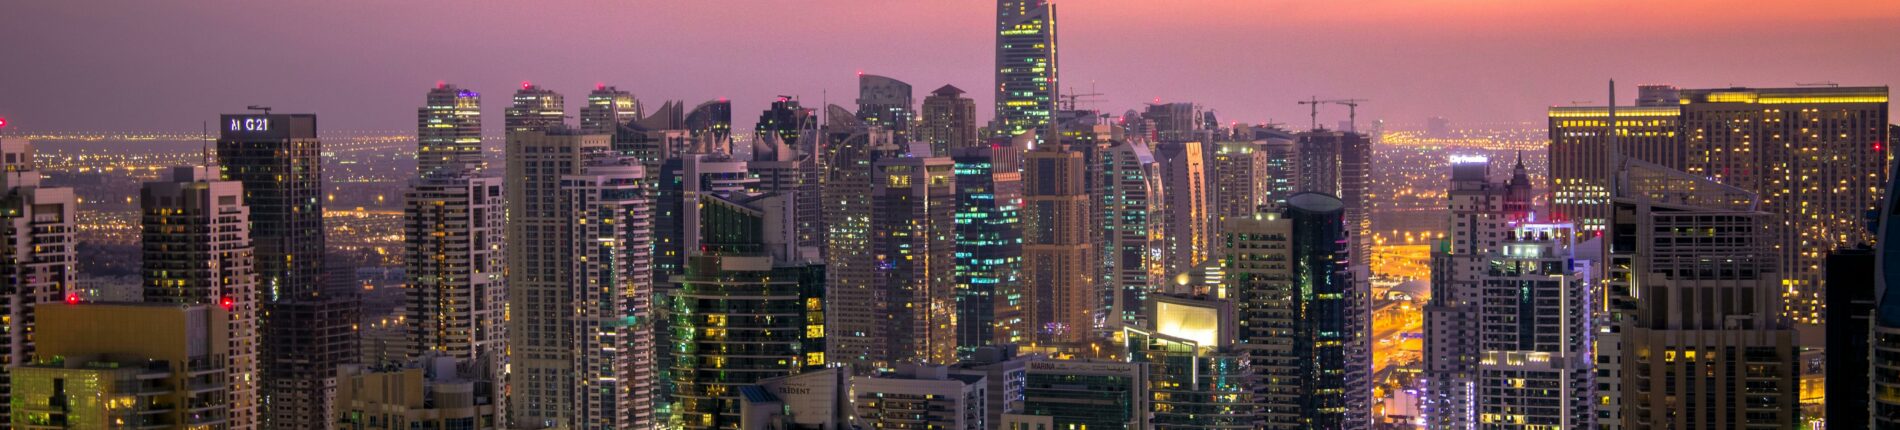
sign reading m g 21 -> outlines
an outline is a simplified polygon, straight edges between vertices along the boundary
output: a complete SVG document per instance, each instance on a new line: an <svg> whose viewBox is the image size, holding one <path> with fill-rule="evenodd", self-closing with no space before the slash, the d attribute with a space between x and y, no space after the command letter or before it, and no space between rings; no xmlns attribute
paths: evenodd
<svg viewBox="0 0 1900 430"><path fill-rule="evenodd" d="M269 117L228 117L226 130L233 132L258 132L269 131L271 127L271 123Z"/></svg>

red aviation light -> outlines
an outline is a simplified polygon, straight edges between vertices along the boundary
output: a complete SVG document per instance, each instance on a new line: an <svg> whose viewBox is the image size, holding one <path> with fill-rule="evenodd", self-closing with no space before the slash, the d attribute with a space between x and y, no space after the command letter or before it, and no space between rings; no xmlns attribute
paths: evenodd
<svg viewBox="0 0 1900 430"><path fill-rule="evenodd" d="M233 299L230 297L221 297L219 305L228 311L233 309L235 304Z"/></svg>
<svg viewBox="0 0 1900 430"><path fill-rule="evenodd" d="M75 305L80 303L81 301L79 294L76 292L69 292L65 298L65 302L70 305Z"/></svg>

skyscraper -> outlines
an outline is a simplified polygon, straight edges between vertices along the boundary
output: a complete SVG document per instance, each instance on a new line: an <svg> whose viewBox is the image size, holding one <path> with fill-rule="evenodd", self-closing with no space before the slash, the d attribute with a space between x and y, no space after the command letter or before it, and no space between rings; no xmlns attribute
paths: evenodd
<svg viewBox="0 0 1900 430"><path fill-rule="evenodd" d="M1020 164L1021 153L1013 148L962 147L954 151L957 208L956 233L957 344L960 358L971 358L978 348L1005 343L1007 338L996 333L998 308L1008 300L1003 294L1013 291L1021 282L1022 246L1021 214L1023 185Z"/></svg>
<svg viewBox="0 0 1900 430"><path fill-rule="evenodd" d="M818 127L817 116L813 109L804 108L797 99L781 96L773 102L767 110L762 112L757 123L754 138L755 145L768 141L768 137L775 136L786 145L794 145L800 153L809 154L815 153L815 144L817 136L810 136L812 140L806 140L806 134L815 134ZM760 158L755 148L754 159Z"/></svg>
<svg viewBox="0 0 1900 430"><path fill-rule="evenodd" d="M1797 348L1792 324L1782 312L1778 253L1772 248L1773 234L1765 223L1775 215L1758 210L1758 200L1746 190L1715 183L1708 178L1629 159L1616 181L1614 207L1605 237L1610 240L1607 267L1612 312L1619 315L1622 428L1794 428L1797 424Z"/></svg>
<svg viewBox="0 0 1900 430"><path fill-rule="evenodd" d="M505 254L508 276L510 372L508 383L512 394L507 415L519 427L547 427L569 425L584 419L575 413L583 408L574 397L581 369L576 369L581 339L576 294L571 283L578 260L570 252L575 249L572 208L564 200L563 179L569 175L588 175L587 167L596 160L611 157L607 135L586 135L559 125L544 129L512 130L507 133L507 182L503 188L507 215Z"/></svg>
<svg viewBox="0 0 1900 430"><path fill-rule="evenodd" d="M480 104L480 94L444 83L439 84L426 94L424 106L418 108L418 151L417 155L418 173L425 175L438 170L449 170L480 169L486 165L483 156L481 140L482 136Z"/></svg>
<svg viewBox="0 0 1900 430"><path fill-rule="evenodd" d="M783 194L796 203L797 247L824 248L825 235L820 186L821 171L818 166L818 156L809 150L800 148L815 148L816 144L811 142L821 138L814 124L808 124L811 128L794 131L760 133L753 141L752 160L746 163L747 170L758 182L754 184L759 192ZM783 140L785 133L797 136L797 141Z"/></svg>
<svg viewBox="0 0 1900 430"><path fill-rule="evenodd" d="M1447 192L1450 214L1446 221L1447 237L1434 244L1431 257L1432 295L1424 309L1425 330L1423 368L1427 387L1421 395L1428 425L1452 428L1470 428L1477 425L1478 404L1477 365L1483 350L1478 338L1470 335L1480 331L1484 285L1490 274L1492 258L1502 251L1506 234L1519 222L1528 221L1530 213L1522 208L1530 197L1529 183L1517 181L1523 176L1513 176L1513 182L1496 182L1488 177L1489 160L1483 157L1460 156L1451 161L1451 186Z"/></svg>
<svg viewBox="0 0 1900 430"><path fill-rule="evenodd" d="M644 112L640 103L634 95L611 86L599 85L587 96L587 104L580 109L580 130L586 134L613 134L621 124L644 117Z"/></svg>
<svg viewBox="0 0 1900 430"><path fill-rule="evenodd" d="M696 204L706 207L700 214L707 244L688 257L685 272L674 279L679 289L669 296L677 353L673 366L675 414L685 429L739 429L742 386L822 367L826 364L827 307L824 266L815 263L815 256L792 251L790 232L776 226L784 225L793 206L778 194L738 200L703 194Z"/></svg>
<svg viewBox="0 0 1900 430"><path fill-rule="evenodd" d="M856 372L880 368L879 362L888 356L883 341L875 337L883 330L881 319L882 311L877 306L881 284L878 263L873 252L872 194L876 159L896 150L888 131L865 126L840 107L828 106L828 122L822 131L825 140L821 164L823 171L823 214L826 225L826 296L831 301L827 357L830 363L851 364Z"/></svg>
<svg viewBox="0 0 1900 430"><path fill-rule="evenodd" d="M878 272L878 305L885 320L880 326L882 331L873 335L886 343L887 356L882 359L892 363L921 363L950 364L956 361L958 320L943 316L956 314L957 291L955 274L956 260L956 179L951 158L945 157L894 156L874 161L871 222L872 253Z"/></svg>
<svg viewBox="0 0 1900 430"><path fill-rule="evenodd" d="M353 292L325 289L321 280L324 258L321 144L317 136L316 116L308 114L224 114L216 152L226 181L241 181L250 213L263 318L262 363L263 424L270 428L323 428L333 422L331 397L334 393L337 366L357 359L354 326L356 301Z"/></svg>
<svg viewBox="0 0 1900 430"><path fill-rule="evenodd" d="M506 302L505 279L503 179L479 175L484 164L480 150L481 123L479 94L439 83L418 111L418 154L442 154L426 164L419 161L417 177L411 180L404 194L404 273L407 278L402 314L401 340L397 347L401 362L422 359L425 355L455 360L480 371L477 378L497 383L480 385L496 391L480 394L500 399L505 390L503 369L507 369Z"/></svg>
<svg viewBox="0 0 1900 430"><path fill-rule="evenodd" d="M900 143L908 143L912 137L911 127L916 117L915 105L912 86L907 83L884 76L859 74L859 92L857 118L872 126L885 128L892 132L894 140ZM948 152L933 152L932 156L947 156Z"/></svg>
<svg viewBox="0 0 1900 430"><path fill-rule="evenodd" d="M512 104L504 111L506 132L544 130L565 122L565 101L562 95L551 90L543 89L528 82L524 81L520 90L516 91L512 99Z"/></svg>
<svg viewBox="0 0 1900 430"><path fill-rule="evenodd" d="M995 124L990 128L1002 137L1010 137L1034 130L1041 139L1053 139L1059 134L1051 128L1056 107L1058 88L1057 35L1055 6L1044 0L997 0L997 11Z"/></svg>
<svg viewBox="0 0 1900 430"><path fill-rule="evenodd" d="M1476 422L1482 428L1532 428L1539 425L1557 428L1585 428L1594 424L1596 376L1592 354L1592 278L1588 276L1591 262L1574 259L1572 251L1577 245L1575 228L1567 224L1539 224L1518 223L1503 236L1502 246L1491 251L1487 262L1492 270L1482 275L1478 304L1479 352L1476 362Z"/></svg>
<svg viewBox="0 0 1900 430"><path fill-rule="evenodd" d="M227 320L223 329L227 335L225 376L229 385L227 418L232 429L253 429L258 427L259 339L258 300L249 209L244 200L241 182L219 180L217 166L176 166L169 181L146 183L141 192L142 222L142 268L145 302L222 307Z"/></svg>
<svg viewBox="0 0 1900 430"><path fill-rule="evenodd" d="M653 212L648 199L645 170L635 159L620 157L591 160L581 173L561 176L558 209L570 224L564 228L567 236L554 238L565 243L554 252L568 257L570 266L560 271L571 297L566 316L574 325L562 335L574 342L571 387L574 428L650 428L658 425L655 414L656 392L652 311L653 284Z"/></svg>
<svg viewBox="0 0 1900 430"><path fill-rule="evenodd" d="M1635 107L1560 107L1550 109L1553 208L1557 217L1576 220L1587 229L1599 229L1617 157L1627 157L1701 176L1760 195L1761 209L1775 216L1764 221L1783 256L1777 260L1788 314L1798 323L1820 323L1824 294L1824 257L1831 249L1872 241L1862 222L1865 213L1874 209L1886 182L1886 164L1890 161L1887 87L1720 88L1676 90L1658 86L1640 98L1646 104ZM1613 134L1607 118L1613 109L1617 118ZM1657 105L1672 99L1680 100L1674 105Z"/></svg>
<svg viewBox="0 0 1900 430"><path fill-rule="evenodd" d="M932 92L922 103L920 124L916 132L916 139L929 144L934 154L949 154L953 150L977 145L982 139L978 132L974 101L964 95L964 91L952 85L946 85Z"/></svg>
<svg viewBox="0 0 1900 430"><path fill-rule="evenodd" d="M1799 323L1820 324L1826 287L1823 283L1825 255L1834 248L1872 241L1873 236L1864 226L1865 213L1876 208L1889 181L1888 89L1884 87L1807 87L1799 88L1736 88L1681 91L1686 164L1681 170L1760 194L1763 210L1780 216L1767 221L1781 255L1781 274L1790 317Z"/></svg>
<svg viewBox="0 0 1900 430"><path fill-rule="evenodd" d="M76 198L71 188L40 186L41 176L35 165L30 141L15 137L0 137L0 200L0 237L5 237L0 248L0 284L0 292L4 292L7 308L3 321L5 342L1 365L11 367L28 363L34 353L35 308L41 304L59 302L75 295L76 257ZM10 372L0 372L0 389L9 389ZM0 412L11 408L12 401L0 402Z"/></svg>
<svg viewBox="0 0 1900 430"><path fill-rule="evenodd" d="M684 125L698 144L723 150L701 151L699 153L719 153L730 154L731 120L731 106L730 101L723 98L701 103L692 110L686 113L684 117Z"/></svg>
<svg viewBox="0 0 1900 430"><path fill-rule="evenodd" d="M1366 333L1353 328L1366 325L1370 311L1351 298L1362 294L1345 263L1351 256L1344 224L1345 203L1329 195L1307 192L1289 197L1283 213L1261 213L1250 219L1230 220L1223 230L1225 287L1237 296L1240 348L1250 353L1253 368L1262 378L1255 387L1255 400L1261 407L1260 426L1271 429L1323 428L1368 429L1371 381Z"/></svg>
<svg viewBox="0 0 1900 430"><path fill-rule="evenodd" d="M1227 219L1250 217L1264 205L1274 203L1271 198L1274 175L1270 163L1269 152L1259 147L1266 142L1248 141L1228 141L1214 144L1208 157L1208 190L1211 203L1210 216L1216 229Z"/></svg>
<svg viewBox="0 0 1900 430"><path fill-rule="evenodd" d="M1870 413L1867 419L1873 428L1893 428L1900 425L1900 398L1892 395L1900 392L1900 278L1900 244L1900 213L1891 202L1899 201L1900 187L1890 183L1885 196L1889 203L1882 209L1876 222L1876 227L1879 240L1874 251L1873 261L1867 262L1873 266L1873 310L1868 348L1870 353L1861 357L1867 360L1868 376L1871 381L1867 386L1854 385L1871 400L1865 407ZM1889 181L1900 179L1900 174L1890 175ZM1834 404L1829 403L1829 410L1833 412ZM1842 320L1833 324L1850 324ZM1839 312L1830 307L1829 313Z"/></svg>
<svg viewBox="0 0 1900 430"><path fill-rule="evenodd" d="M1054 347L1075 346L1092 339L1099 298L1094 286L1098 258L1089 232L1098 222L1091 214L1091 194L1084 188L1087 160L1082 152L1071 150L1060 144L1048 144L1028 151L1024 157L1024 250L1023 277L1019 300L1012 299L998 319L1007 325L998 328L1008 333L1022 333L1024 338L1010 340L1019 345ZM1020 320L1020 326L1006 326Z"/></svg>
<svg viewBox="0 0 1900 430"><path fill-rule="evenodd" d="M1168 274L1188 272L1210 258L1211 232L1209 208L1206 155L1200 142L1157 143L1154 154L1163 167L1164 209L1168 224L1165 265Z"/></svg>
<svg viewBox="0 0 1900 430"><path fill-rule="evenodd" d="M1138 326L1148 296L1163 289L1168 279L1165 262L1168 221L1164 211L1164 171L1147 146L1137 142L1118 140L1099 152L1101 223L1104 233L1101 243L1101 298L1109 313L1108 324Z"/></svg>

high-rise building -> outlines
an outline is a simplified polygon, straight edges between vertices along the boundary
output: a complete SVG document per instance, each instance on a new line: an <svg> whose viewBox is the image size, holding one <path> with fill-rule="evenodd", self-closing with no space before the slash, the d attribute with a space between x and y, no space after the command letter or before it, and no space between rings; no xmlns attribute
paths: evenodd
<svg viewBox="0 0 1900 430"><path fill-rule="evenodd" d="M1683 171L1760 194L1764 211L1780 215L1766 224L1776 236L1772 246L1781 251L1781 278L1790 316L1798 323L1820 324L1826 290L1823 284L1825 255L1834 248L1872 241L1873 235L1863 226L1866 212L1876 209L1889 180L1888 91L1886 87L1807 87L1789 88L1681 90L1682 125L1686 157Z"/></svg>
<svg viewBox="0 0 1900 430"><path fill-rule="evenodd" d="M1477 309L1479 336L1475 383L1478 427L1490 429L1587 428L1593 425L1597 397L1591 339L1593 316L1589 262L1575 259L1572 252L1577 245L1575 228L1568 224L1540 224L1519 222L1503 235L1501 246L1490 251L1487 261L1491 271L1478 275L1481 280ZM1520 174L1511 184L1529 186ZM1453 336L1471 336L1463 332Z"/></svg>
<svg viewBox="0 0 1900 430"><path fill-rule="evenodd" d="M1351 259L1344 222L1345 203L1327 194L1307 192L1288 197L1284 213L1263 212L1250 219L1230 220L1224 229L1222 269L1226 277L1225 286L1237 299L1239 349L1249 352L1253 368L1260 376L1253 396L1260 408L1259 426L1270 429L1315 428L1368 429L1371 390L1369 346L1366 331L1354 329L1368 324L1370 311L1352 298L1364 295L1345 262Z"/></svg>
<svg viewBox="0 0 1900 430"><path fill-rule="evenodd" d="M1874 251L1873 262L1873 308L1870 335L1868 341L1870 353L1863 356L1869 361L1866 366L1870 370L1863 376L1872 380L1865 388L1855 384L1849 385L1870 397L1868 418L1872 428L1900 428L1900 280L1896 268L1900 268L1900 227L1900 212L1890 203L1881 210L1876 225L1879 240ZM1890 183L1885 196L1892 203L1900 192L1900 187ZM1830 330L1837 324L1853 324L1849 321L1830 321ZM1900 179L1900 174L1890 175L1890 180ZM1829 412L1833 411L1833 404L1830 400ZM1831 306L1827 312L1837 312Z"/></svg>
<svg viewBox="0 0 1900 430"><path fill-rule="evenodd" d="M1837 247L1873 242L1862 224L1865 212L1875 209L1885 183L1889 161L1888 92L1887 87L1828 87L1685 89L1658 87L1638 95L1643 102L1658 104L1633 107L1559 107L1550 109L1552 204L1556 217L1575 220L1587 229L1600 229L1607 216L1607 195L1620 156L1704 177L1760 195L1761 209L1775 216L1764 221L1781 254L1779 273L1787 311L1797 323L1819 324L1824 300L1824 256ZM1613 134L1608 119L1612 110L1617 118ZM1673 98L1678 104L1660 105Z"/></svg>
<svg viewBox="0 0 1900 430"><path fill-rule="evenodd" d="M0 236L5 239L0 248L0 284L0 293L4 294L8 310L0 324L5 328L0 334L5 340L0 365L9 368L27 363L33 358L35 309L38 304L59 302L76 293L76 198L71 188L41 186L41 176L35 166L31 144L23 138L0 136ZM6 390L10 372L0 372L0 390ZM0 402L0 413L10 407L10 402Z"/></svg>
<svg viewBox="0 0 1900 430"><path fill-rule="evenodd" d="M947 157L883 157L874 163L871 217L871 247L878 273L878 306L885 321L873 335L886 343L886 356L879 360L890 363L955 363L957 347L957 319L944 317L957 313L956 262L956 178L952 160Z"/></svg>
<svg viewBox="0 0 1900 430"><path fill-rule="evenodd" d="M1236 349L1235 307L1231 301L1170 295L1157 295L1145 305L1142 328L1124 327L1124 335L1131 362L1148 363L1148 390L1152 397L1153 429L1253 429L1257 418L1251 391L1257 376L1250 367L1251 358L1245 350Z"/></svg>
<svg viewBox="0 0 1900 430"><path fill-rule="evenodd" d="M418 149L417 156L418 172L425 175L440 170L458 171L468 169L480 170L486 166L482 149L482 138L480 97L478 93L444 83L439 83L426 94L424 106L418 108Z"/></svg>
<svg viewBox="0 0 1900 430"><path fill-rule="evenodd" d="M1149 295L1163 289L1168 279L1165 262L1167 223L1163 209L1164 171L1147 146L1137 142L1120 140L1099 151L1097 156L1101 178L1099 192L1101 225L1105 231L1102 239L1100 295L1109 315L1108 323L1117 326L1125 325L1138 327L1144 303Z"/></svg>
<svg viewBox="0 0 1900 430"><path fill-rule="evenodd" d="M551 90L544 89L524 81L521 88L514 93L511 104L505 111L505 131L509 133L520 131L547 130L565 123L565 100L563 95Z"/></svg>
<svg viewBox="0 0 1900 430"><path fill-rule="evenodd" d="M324 245L321 144L317 135L316 116L308 114L224 114L216 152L224 180L241 182L250 214L264 333L261 342L263 425L272 428L322 428L332 423L332 404L337 366L355 361L357 354L354 331L356 300L353 292L326 288L323 283Z"/></svg>
<svg viewBox="0 0 1900 430"><path fill-rule="evenodd" d="M818 158L814 152L799 148L816 148L810 141L819 139L817 128L809 128L801 131L786 130L778 133L761 133L752 143L752 160L746 163L747 170L756 181L756 191L786 195L796 203L797 246L822 249L826 243L820 185L822 174L817 164ZM798 141L784 140L782 136L788 133L795 135Z"/></svg>
<svg viewBox="0 0 1900 430"><path fill-rule="evenodd" d="M690 131L697 144L706 146L714 149L709 151L698 151L698 153L718 153L730 155L731 121L731 102L723 98L704 102L685 114L683 122L685 129Z"/></svg>
<svg viewBox="0 0 1900 430"><path fill-rule="evenodd" d="M586 134L614 134L620 125L644 117L644 112L640 103L634 95L611 86L599 85L587 96L587 104L580 109L580 130Z"/></svg>
<svg viewBox="0 0 1900 430"><path fill-rule="evenodd" d="M1058 98L1058 77L1056 7L1045 0L997 0L996 75L995 119L991 131L1002 137L1012 137L1034 130L1039 141L1060 136L1051 128Z"/></svg>
<svg viewBox="0 0 1900 430"><path fill-rule="evenodd" d="M1008 338L997 333L997 309L1010 299L1002 296L1021 283L1023 186L1020 165L1021 152L1012 148L962 147L954 151L957 199L955 269L958 356L970 359L979 348L1004 344Z"/></svg>
<svg viewBox="0 0 1900 430"><path fill-rule="evenodd" d="M742 421L740 413L744 387L769 379L819 369L827 363L826 292L824 267L816 262L816 256L793 249L788 214L794 213L790 202L775 194L738 201L712 195L699 196L705 245L688 258L684 273L673 279L679 288L669 296L676 355L671 374L674 379L673 413L686 429L739 429Z"/></svg>
<svg viewBox="0 0 1900 430"><path fill-rule="evenodd" d="M1199 106L1186 102L1148 104L1141 116L1145 133L1143 135L1151 141L1161 143L1173 143L1209 141L1211 134L1203 132Z"/></svg>
<svg viewBox="0 0 1900 430"><path fill-rule="evenodd" d="M1623 428L1794 428L1797 424L1797 350L1794 328L1782 311L1778 253L1772 248L1773 232L1765 223L1776 215L1761 211L1752 192L1714 182L1705 177L1628 159L1616 180L1614 207L1605 237L1609 242L1607 273L1612 313L1619 314L1620 394Z"/></svg>
<svg viewBox="0 0 1900 430"><path fill-rule="evenodd" d="M1200 142L1157 143L1155 154L1162 167L1164 195L1163 204L1168 226L1165 252L1166 272L1170 274L1188 272L1211 257L1210 247L1212 243L1210 226L1206 155Z"/></svg>
<svg viewBox="0 0 1900 430"><path fill-rule="evenodd" d="M859 91L857 118L869 125L884 128L891 131L894 139L901 144L908 143L912 138L911 126L916 116L913 88L910 84L884 76L859 74ZM947 156L948 152L932 152L932 156Z"/></svg>
<svg viewBox="0 0 1900 430"><path fill-rule="evenodd" d="M1084 153L1056 144L1038 146L1024 154L1024 236L1023 281L1016 297L1010 297L998 316L999 330L1024 337L1009 342L1020 345L1054 347L1082 344L1090 340L1095 328L1099 298L1094 285L1098 260L1090 232L1100 220L1093 218L1091 196L1085 187L1088 161Z"/></svg>
<svg viewBox="0 0 1900 430"><path fill-rule="evenodd" d="M984 375L951 372L949 368L941 366L908 364L899 366L897 371L873 376L856 376L850 380L850 390L855 394L855 421L864 427L892 429L913 428L951 430L992 430L992 426L987 423L988 386Z"/></svg>
<svg viewBox="0 0 1900 430"><path fill-rule="evenodd" d="M897 150L888 132L863 125L842 108L828 106L828 122L822 131L825 141L821 161L823 214L827 231L825 249L827 298L831 301L827 357L834 364L850 364L855 372L864 372L880 367L878 361L887 356L884 341L875 337L883 331L882 310L877 305L881 287L880 268L873 252L872 194L876 159Z"/></svg>
<svg viewBox="0 0 1900 430"><path fill-rule="evenodd" d="M375 430L399 430L413 428L492 430L507 428L501 418L501 409L492 380L486 379L487 369L451 357L430 355L399 365L366 367L361 365L344 366L341 371L337 399L339 421L336 428Z"/></svg>
<svg viewBox="0 0 1900 430"><path fill-rule="evenodd" d="M1297 183L1299 176L1298 168L1299 164L1295 141L1289 137L1280 137L1276 136L1257 141L1258 145L1256 150L1265 154L1266 170L1265 174L1268 185L1265 201L1271 204L1280 204L1297 191Z"/></svg>
<svg viewBox="0 0 1900 430"><path fill-rule="evenodd" d="M612 158L591 161L581 173L561 176L559 199L567 222L563 246L553 251L572 259L562 272L571 302L566 316L574 325L564 334L574 342L572 397L575 404L572 428L648 428L658 425L655 417L656 391L652 310L653 284L653 212L647 193L645 169L632 158Z"/></svg>
<svg viewBox="0 0 1900 430"><path fill-rule="evenodd" d="M818 127L816 112L812 109L802 107L796 98L781 96L773 102L769 108L761 114L757 123L754 138L755 145L766 142L770 136L775 136L786 145L794 145L798 152L804 154L812 154L816 152L815 144L817 136L810 136L811 140L806 140L808 134L815 134ZM754 159L760 158L755 146Z"/></svg>
<svg viewBox="0 0 1900 430"><path fill-rule="evenodd" d="M697 196L704 195L736 196L755 187L758 181L748 173L748 163L722 154L687 153L666 160L659 169L658 184L652 188L653 209L655 213L653 238L655 247L654 275L669 279L681 271L686 257L701 245L699 207L688 203L698 201ZM659 281L661 291L670 288L670 282Z"/></svg>
<svg viewBox="0 0 1900 430"><path fill-rule="evenodd" d="M1323 130L1314 130L1297 134L1297 190L1305 192L1318 192L1336 195L1345 205L1345 219L1355 258L1350 265L1359 279L1363 280L1370 276L1369 257L1371 253L1370 233L1371 228L1369 212L1372 204L1368 199L1372 157L1371 142L1366 135L1350 132Z"/></svg>
<svg viewBox="0 0 1900 430"><path fill-rule="evenodd" d="M1147 389L1150 382L1147 364L1112 361L1072 360L1045 360L1027 363L1023 389L1023 407L1020 412L1003 414L1001 429L1082 429L1140 430L1149 428L1150 394Z"/></svg>
<svg viewBox="0 0 1900 430"><path fill-rule="evenodd" d="M1881 288L1877 275L1880 271L1875 248L1864 246L1838 249L1827 257L1827 282L1831 285L1865 285L1871 288L1845 288L1833 290L1827 297L1824 369L1826 380L1848 382L1827 384L1822 388L1825 401L1823 416L1828 426L1839 428L1871 428L1874 375L1871 365L1876 296Z"/></svg>
<svg viewBox="0 0 1900 430"><path fill-rule="evenodd" d="M957 149L974 146L984 139L978 135L978 127L973 100L963 96L964 91L952 85L946 85L932 92L922 103L920 123L916 131L916 140L928 143L932 149L933 154L948 154Z"/></svg>
<svg viewBox="0 0 1900 430"><path fill-rule="evenodd" d="M474 376L485 381L506 382L507 356L504 226L503 179L481 175L480 130L480 100L477 94L440 83L428 96L426 105L419 109L418 154L443 154L442 159L419 165L417 177L410 182L404 196L404 273L407 280L395 348L395 362L404 363L430 355L459 361L480 371ZM479 386L496 391L482 394L497 401L490 407L505 408L500 398L506 387L498 383ZM467 145L444 149L444 144Z"/></svg>
<svg viewBox="0 0 1900 430"><path fill-rule="evenodd" d="M1207 158L1207 187L1210 203L1210 217L1217 229L1227 219L1249 218L1263 206L1273 203L1271 199L1274 177L1269 152L1260 147L1266 142L1244 141L1229 141L1215 144Z"/></svg>
<svg viewBox="0 0 1900 430"><path fill-rule="evenodd" d="M1680 108L1676 106L1645 106L1615 108L1616 138L1609 138L1611 109L1602 107L1552 107L1549 112L1550 209L1552 218L1573 222L1586 232L1601 231L1609 220L1610 181L1615 167L1606 148L1614 140L1621 155L1679 169L1685 156L1680 141Z"/></svg>
<svg viewBox="0 0 1900 430"><path fill-rule="evenodd" d="M14 428L116 429L123 428L174 429L238 428L256 423L236 416L234 392L252 381L231 374L231 319L224 305L134 304L49 304L38 311L37 349L33 362L11 366L13 410L9 420Z"/></svg>
<svg viewBox="0 0 1900 430"><path fill-rule="evenodd" d="M1493 181L1489 176L1489 160L1483 157L1462 156L1451 160L1451 186L1447 192L1450 214L1445 225L1447 236L1434 244L1431 256L1432 294L1424 309L1425 330L1423 368L1427 388L1420 395L1428 425L1450 428L1471 428L1478 424L1478 362L1484 350L1478 338L1470 335L1480 331L1485 309L1482 302L1492 271L1493 258L1502 252L1506 237L1518 223L1529 221L1530 185L1523 169L1515 170L1510 182Z"/></svg>
<svg viewBox="0 0 1900 430"><path fill-rule="evenodd" d="M255 429L258 425L259 331L254 250L250 232L250 214L240 182L219 180L217 166L183 166L173 168L171 180L144 184L141 194L141 266L145 302L222 307L227 318L226 377L230 380L228 423L232 429Z"/></svg>
<svg viewBox="0 0 1900 430"><path fill-rule="evenodd" d="M573 397L580 369L573 367L579 359L577 301L571 281L579 261L569 253L575 249L572 227L577 224L564 197L563 179L570 175L587 175L590 163L611 156L608 136L581 134L574 130L558 126L550 128L508 132L506 155L506 183L503 189L507 222L505 227L508 294L508 345L510 352L508 417L514 426L534 428L568 425L581 418L574 413L582 408Z"/></svg>

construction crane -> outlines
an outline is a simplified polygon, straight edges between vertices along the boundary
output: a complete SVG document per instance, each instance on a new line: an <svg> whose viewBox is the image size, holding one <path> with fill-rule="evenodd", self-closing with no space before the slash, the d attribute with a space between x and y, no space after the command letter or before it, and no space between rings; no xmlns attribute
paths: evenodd
<svg viewBox="0 0 1900 430"><path fill-rule="evenodd" d="M1070 89L1070 94L1061 94L1058 96L1059 100L1058 107L1059 110L1074 110L1079 102L1084 98L1090 98L1104 96L1105 94L1096 91L1092 82L1091 87L1088 93L1075 93L1076 90L1072 87ZM1089 99L1088 102L1094 102L1094 99Z"/></svg>
<svg viewBox="0 0 1900 430"><path fill-rule="evenodd" d="M1356 132L1356 108L1360 103L1370 101L1367 99L1342 99L1322 100L1312 97L1309 100L1297 102L1302 105L1311 105L1310 119L1311 123L1310 129L1318 129L1317 122L1317 110L1319 105L1324 104L1333 104L1344 105L1349 108L1349 131Z"/></svg>

